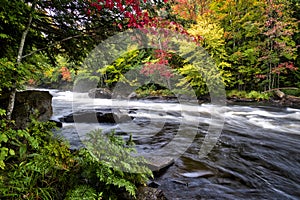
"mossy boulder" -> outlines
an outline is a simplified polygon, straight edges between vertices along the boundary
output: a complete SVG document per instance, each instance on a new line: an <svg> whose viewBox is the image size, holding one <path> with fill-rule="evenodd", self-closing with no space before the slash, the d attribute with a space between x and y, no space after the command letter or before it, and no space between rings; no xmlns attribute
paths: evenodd
<svg viewBox="0 0 300 200"><path fill-rule="evenodd" d="M26 127L26 126L30 121L30 116L34 114L36 115L38 120L41 121L48 121L51 117L53 113L52 106L52 96L48 91L27 90L27 91L16 92L16 98L14 108L12 115L12 119L16 122L15 123L16 128L21 129ZM1 103L0 107L4 109L6 109L8 104L8 99L9 95L10 94L6 93L0 96Z"/></svg>

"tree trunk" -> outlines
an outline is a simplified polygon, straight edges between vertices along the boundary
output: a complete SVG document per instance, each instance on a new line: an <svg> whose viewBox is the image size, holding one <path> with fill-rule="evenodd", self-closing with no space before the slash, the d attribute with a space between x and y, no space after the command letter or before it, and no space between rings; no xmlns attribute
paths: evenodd
<svg viewBox="0 0 300 200"><path fill-rule="evenodd" d="M32 19L33 19L32 13L35 9L37 2L37 0L36 0L32 2L31 10L29 16L28 23L22 35L19 48L17 57L16 64L17 67L21 64L23 51L26 38L29 31L30 27L32 23ZM6 115L7 120L11 120L12 114L14 107L15 99L17 88L17 83L14 83L11 89L10 93L8 106L7 111L7 117Z"/></svg>

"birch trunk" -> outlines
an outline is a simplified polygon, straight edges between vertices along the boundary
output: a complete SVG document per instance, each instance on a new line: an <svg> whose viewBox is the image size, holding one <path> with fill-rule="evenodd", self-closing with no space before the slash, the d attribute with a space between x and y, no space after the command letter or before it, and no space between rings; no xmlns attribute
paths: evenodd
<svg viewBox="0 0 300 200"><path fill-rule="evenodd" d="M28 23L26 27L26 28L22 34L22 35L19 47L18 52L16 63L17 68L21 63L25 41L31 25L33 17L32 14L35 9L37 2L37 0L36 0L32 2L31 10L29 16ZM8 106L7 111L7 117L6 115L7 120L11 120L14 107L15 99L17 88L17 83L15 82L12 87L10 93Z"/></svg>

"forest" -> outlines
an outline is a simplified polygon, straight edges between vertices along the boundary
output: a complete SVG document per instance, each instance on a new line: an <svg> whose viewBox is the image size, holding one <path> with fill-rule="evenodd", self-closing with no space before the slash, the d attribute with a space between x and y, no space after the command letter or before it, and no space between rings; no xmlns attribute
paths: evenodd
<svg viewBox="0 0 300 200"><path fill-rule="evenodd" d="M299 14L299 4L296 0L282 1L257 1L253 0L239 1L209 1L205 0L183 1L157 1L154 8L150 2L120 1L62 1L4 2L1 11L1 71L2 77L1 88L18 88L28 85L50 87L62 87L66 85L72 86L74 82L87 79L98 81L98 86L112 88L123 74L133 68L139 68L143 74L149 72L154 73L160 70L158 66L167 65L171 68L168 73L181 74L195 90L198 96L208 92L204 80L193 73L194 67L177 56L169 52L147 49L141 49L136 52L129 52L126 56L106 65L103 69L96 71L84 68L82 64L88 53L102 41L129 28L166 28L192 38L195 43L205 49L217 66L227 91L251 91L264 92L277 88L299 88ZM300 90L289 90L293 94L298 95Z"/></svg>
<svg viewBox="0 0 300 200"><path fill-rule="evenodd" d="M272 97L272 91L279 88L287 94L300 97L300 31L299 23L300 17L300 4L298 0L125 0L12 0L0 0L0 97L6 93L9 97L8 107L0 109L0 169L0 198L21 199L77 199L76 194L81 194L83 190L89 199L102 199L113 193L116 198L120 187L134 196L137 185L145 183L151 175L150 170L137 164L145 162L129 156L130 148L126 149L129 162L145 173L139 174L124 173L119 169L111 170L114 165L112 161L99 163L83 149L73 153L64 142L54 137L51 132L53 124L35 121L23 130L15 130L11 118L16 92L30 87L45 88L56 88L62 90L72 90L74 85L89 82L101 87L113 90L117 83L124 80L124 74L131 70L136 70L142 75L148 77L158 75L167 80L180 76L178 83L184 89L185 85L191 86L198 97L209 94L207 83L215 78L211 76L203 78L198 67L193 65L182 57L166 50L173 41L165 40L156 48L146 48L130 51L130 45L127 53L96 70L85 66L84 61L92 50L100 43L117 34L131 30L150 30L153 37L160 37L160 34L174 34L183 35L198 47L204 49L218 70L218 76L225 88L228 96L238 96L264 100ZM161 95L172 91L157 92L155 88L140 87L137 91L144 95L157 94ZM111 135L113 143L110 148L117 151L124 143ZM104 53L109 57L116 49L112 49Z"/></svg>

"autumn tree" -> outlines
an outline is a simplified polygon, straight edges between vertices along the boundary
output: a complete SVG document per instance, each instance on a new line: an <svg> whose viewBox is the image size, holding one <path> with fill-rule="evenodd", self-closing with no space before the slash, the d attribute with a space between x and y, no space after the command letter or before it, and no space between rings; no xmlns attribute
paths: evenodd
<svg viewBox="0 0 300 200"><path fill-rule="evenodd" d="M175 0L172 2L172 6L173 14L178 15L182 18L186 20L189 20L196 21L197 17L202 15L205 13L209 12L209 5L211 1L212 0Z"/></svg>
<svg viewBox="0 0 300 200"><path fill-rule="evenodd" d="M221 24L216 21L207 14L197 16L196 23L192 25L188 30L189 34L191 34L208 53L214 61L220 72L222 74L223 80L226 86L230 86L231 82L231 74L229 70L231 66L227 61L228 57L225 49L225 45L224 30L221 26Z"/></svg>
<svg viewBox="0 0 300 200"><path fill-rule="evenodd" d="M262 72L266 75L265 79L267 84L266 85L268 90L275 87L280 87L280 79L283 74L287 74L298 69L294 64L297 57L296 51L297 51L295 42L293 39L293 35L296 31L296 27L295 20L291 16L289 9L289 1L266 1L265 17L264 26L262 26L262 32L264 41L261 47L261 55L260 59L262 62Z"/></svg>

